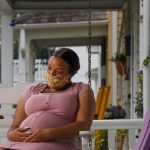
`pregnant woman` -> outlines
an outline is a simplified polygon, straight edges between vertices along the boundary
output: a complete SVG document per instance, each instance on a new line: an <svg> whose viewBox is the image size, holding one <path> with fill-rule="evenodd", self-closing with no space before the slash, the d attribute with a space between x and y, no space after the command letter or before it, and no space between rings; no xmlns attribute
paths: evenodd
<svg viewBox="0 0 150 150"><path fill-rule="evenodd" d="M54 53L48 62L46 73L46 83L42 83L36 84L30 86L25 90L21 96L17 106L14 119L10 128L7 135L9 141L0 144L0 150L6 150L10 149L15 150L76 150L76 144L75 137L80 133L78 131L89 130L94 116L95 106L95 101L92 89L86 84L81 82L77 83L73 83L71 80L74 75L76 74L80 67L79 58L76 53L72 50L67 48L61 48L54 52Z"/></svg>

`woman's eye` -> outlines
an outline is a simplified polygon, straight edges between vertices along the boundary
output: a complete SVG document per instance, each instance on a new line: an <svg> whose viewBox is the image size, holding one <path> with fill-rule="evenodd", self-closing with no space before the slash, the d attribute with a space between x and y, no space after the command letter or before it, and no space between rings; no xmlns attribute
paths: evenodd
<svg viewBox="0 0 150 150"><path fill-rule="evenodd" d="M63 74L63 71L57 71L57 73L62 74Z"/></svg>

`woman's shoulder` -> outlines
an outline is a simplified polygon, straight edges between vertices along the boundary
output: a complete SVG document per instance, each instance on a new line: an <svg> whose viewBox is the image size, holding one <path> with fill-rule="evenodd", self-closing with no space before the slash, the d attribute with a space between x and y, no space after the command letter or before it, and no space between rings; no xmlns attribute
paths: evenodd
<svg viewBox="0 0 150 150"><path fill-rule="evenodd" d="M47 84L42 82L40 83L33 84L31 88L32 88L32 92L34 93L38 93L44 90L47 86Z"/></svg>
<svg viewBox="0 0 150 150"><path fill-rule="evenodd" d="M81 82L74 82L73 85L75 87L81 88L86 87L90 87L87 83Z"/></svg>
<svg viewBox="0 0 150 150"><path fill-rule="evenodd" d="M45 83L41 82L42 83L34 83L28 86L26 90L27 91L29 91L34 94L34 93L38 93L42 91L43 89L44 91L44 89L47 85Z"/></svg>
<svg viewBox="0 0 150 150"><path fill-rule="evenodd" d="M73 86L76 90L77 88L77 90L79 94L79 95L85 92L85 91L92 90L90 86L86 83L80 82L76 83L73 83Z"/></svg>
<svg viewBox="0 0 150 150"><path fill-rule="evenodd" d="M31 94L37 94L44 90L44 89L47 85L44 83L36 83L29 85L22 94L22 95L25 99L26 100L31 96L33 95Z"/></svg>

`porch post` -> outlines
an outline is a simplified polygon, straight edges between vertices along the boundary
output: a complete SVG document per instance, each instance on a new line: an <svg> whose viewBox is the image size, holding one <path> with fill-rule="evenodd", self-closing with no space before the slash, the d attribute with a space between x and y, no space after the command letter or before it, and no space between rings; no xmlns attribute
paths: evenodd
<svg viewBox="0 0 150 150"><path fill-rule="evenodd" d="M25 61L26 53L25 55L26 44L26 40L25 29L20 29L20 35L19 50L19 82L25 82L26 80L26 65Z"/></svg>
<svg viewBox="0 0 150 150"><path fill-rule="evenodd" d="M4 12L4 11L0 14L2 15L1 18L1 26L2 24L1 33L1 78L2 86L5 87L12 87L13 85L13 34L12 27L10 25L11 17L11 13L9 12Z"/></svg>
<svg viewBox="0 0 150 150"><path fill-rule="evenodd" d="M143 59L144 59L149 55L150 55L149 45L150 47L149 43L150 41L149 38L150 31L149 28L149 20L150 22L149 18L150 6L149 7L150 3L149 0L143 0L143 36L144 34L143 39ZM144 112L144 116L145 114L148 109L150 105L150 66L148 63L148 66L143 66L143 100Z"/></svg>
<svg viewBox="0 0 150 150"><path fill-rule="evenodd" d="M34 81L33 76L33 68L34 70L33 65L34 65L33 58L33 51L32 46L34 45L32 45L30 37L27 35L28 36L26 44L26 81L29 82L33 82Z"/></svg>
<svg viewBox="0 0 150 150"><path fill-rule="evenodd" d="M117 52L117 22L118 24L117 19L117 13L118 12L114 11L112 13L112 55ZM113 105L117 105L117 75L115 63L112 63L112 69L113 67L112 72L112 86L113 84L112 91L112 103Z"/></svg>
<svg viewBox="0 0 150 150"><path fill-rule="evenodd" d="M143 37L144 37L143 32L143 28L144 30L143 25L143 18L141 17L139 23L139 61L140 67L139 65L140 68L138 69L142 70L142 66L143 60L144 59L143 56L143 44L144 40ZM144 16L143 15L143 0L140 0L140 16Z"/></svg>

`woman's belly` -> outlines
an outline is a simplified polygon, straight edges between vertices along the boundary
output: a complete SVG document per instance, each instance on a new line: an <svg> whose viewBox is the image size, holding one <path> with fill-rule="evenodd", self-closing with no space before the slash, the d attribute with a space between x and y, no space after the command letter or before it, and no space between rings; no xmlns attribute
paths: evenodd
<svg viewBox="0 0 150 150"><path fill-rule="evenodd" d="M36 129L43 128L48 128L59 127L67 124L71 122L70 121L62 117L55 114L53 114L47 111L39 111L41 112L37 112L30 115L21 123L20 127L26 128L24 127L30 127L32 132L33 131Z"/></svg>

